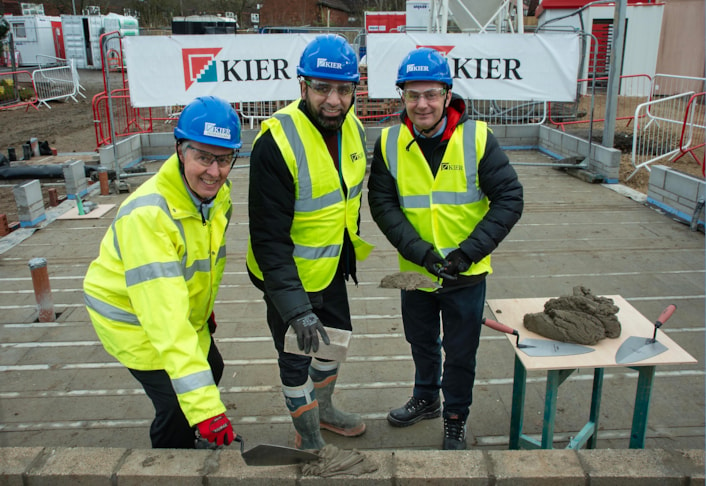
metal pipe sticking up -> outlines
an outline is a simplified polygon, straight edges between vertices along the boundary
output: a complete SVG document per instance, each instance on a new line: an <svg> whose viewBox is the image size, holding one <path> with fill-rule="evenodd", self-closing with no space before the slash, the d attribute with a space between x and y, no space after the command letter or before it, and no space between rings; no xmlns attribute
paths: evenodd
<svg viewBox="0 0 706 486"><path fill-rule="evenodd" d="M51 290L48 277L47 262L45 258L33 258L28 263L31 273L35 296L38 306L39 322L54 322L56 318Z"/></svg>

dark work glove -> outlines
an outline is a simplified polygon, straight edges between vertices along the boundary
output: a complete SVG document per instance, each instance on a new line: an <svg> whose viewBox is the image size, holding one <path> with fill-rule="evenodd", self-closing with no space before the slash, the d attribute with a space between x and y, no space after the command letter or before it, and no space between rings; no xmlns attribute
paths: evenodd
<svg viewBox="0 0 706 486"><path fill-rule="evenodd" d="M455 250L450 253L446 257L448 264L445 269L446 273L455 277L462 273L466 271L470 268L472 262L460 248Z"/></svg>
<svg viewBox="0 0 706 486"><path fill-rule="evenodd" d="M330 340L325 330L323 325L317 316L312 311L308 311L300 315L289 321L289 325L295 330L297 337L298 348L308 354L312 349L315 354L318 351L319 343L317 332L320 334L322 339L325 344L330 344Z"/></svg>
<svg viewBox="0 0 706 486"><path fill-rule="evenodd" d="M455 279L456 277L450 275L444 270L449 264L449 262L438 254L434 249L429 249L426 254L423 261L423 265L428 272L437 277L444 278Z"/></svg>
<svg viewBox="0 0 706 486"><path fill-rule="evenodd" d="M216 330L217 326L217 325L214 312L212 312L210 316L207 320L207 322L210 334L214 334Z"/></svg>

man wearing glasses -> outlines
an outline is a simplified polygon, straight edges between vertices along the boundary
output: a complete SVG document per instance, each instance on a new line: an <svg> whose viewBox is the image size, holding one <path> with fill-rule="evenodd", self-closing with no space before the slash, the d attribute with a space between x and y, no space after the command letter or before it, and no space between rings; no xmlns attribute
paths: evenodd
<svg viewBox="0 0 706 486"><path fill-rule="evenodd" d="M389 412L388 421L392 426L403 427L442 415L439 391L443 394L444 435L442 450L466 449L466 423L471 403L486 288L485 277L491 273L490 255L519 219L523 209L523 189L509 161L485 123L469 120L464 99L450 92L453 83L447 61L435 49L419 48L409 53L399 66L397 83L405 108L401 116L401 124L384 130L376 142L368 185L368 198L373 218L393 246L399 251L399 270L418 272L440 282L441 289L401 290L402 317L406 340L410 343L415 369L413 394L406 404ZM443 339L439 331L443 322ZM442 364L442 347L446 357Z"/></svg>
<svg viewBox="0 0 706 486"><path fill-rule="evenodd" d="M182 112L175 130L176 151L156 173L124 201L101 243L99 256L91 264L84 279L85 302L94 327L107 352L120 361L141 384L155 407L155 417L149 429L153 448L195 448L197 440L204 439L213 447L231 443L235 435L217 386L223 373L224 363L211 335L215 330L213 307L226 264L225 234L232 210L228 175L241 145L239 117L225 100L208 96L194 99Z"/></svg>
<svg viewBox="0 0 706 486"><path fill-rule="evenodd" d="M267 309L267 320L277 352L283 394L296 431L295 446L301 449L320 449L325 445L320 428L351 438L363 434L366 427L360 415L339 410L331 403L340 363L311 357L319 348L319 337L326 345L330 342L325 327L352 330L345 280L352 278L356 284L356 260L365 259L373 248L359 237L359 215L366 162L364 129L352 110L355 88L359 80L357 57L350 45L340 36L322 35L310 42L302 53L297 71L299 77L301 97L266 120L253 146L250 163L249 202L250 237L248 246L247 265L250 277L255 286L263 291ZM296 333L300 354L284 352L284 337L290 326Z"/></svg>

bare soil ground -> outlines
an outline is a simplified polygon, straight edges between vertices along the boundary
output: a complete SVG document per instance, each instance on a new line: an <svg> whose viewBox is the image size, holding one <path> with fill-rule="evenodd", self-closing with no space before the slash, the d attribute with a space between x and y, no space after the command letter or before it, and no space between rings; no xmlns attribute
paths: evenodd
<svg viewBox="0 0 706 486"><path fill-rule="evenodd" d="M40 141L48 141L50 146L66 156L50 159L43 157L34 157L28 161L13 162L12 166L24 164L40 164L50 160L54 163L62 164L68 159L80 158L89 161L93 158L91 154L96 152L96 140L93 117L92 102L93 96L104 91L102 73L97 70L79 70L80 82L85 89L86 98L78 97L78 102L71 101L50 102L51 110L43 106L36 110L32 108L4 109L0 111L0 153L7 156L9 147L15 147L18 159L22 159L22 144L26 143L34 136ZM634 171L630 161L630 150L631 130L619 127L615 137L615 146L623 151L620 173L620 182L646 195L649 177L649 171L642 169L628 181L624 180ZM0 214L6 214L9 223L17 221L17 211L12 186L27 181L14 179L0 179ZM689 154L674 163L662 162L681 171L702 178L702 168ZM43 192L45 196L45 207L49 207L47 187L55 187L59 196L65 196L62 181L43 181ZM597 127L593 129L594 139L599 142L603 127ZM703 157L702 152L698 152L699 159Z"/></svg>

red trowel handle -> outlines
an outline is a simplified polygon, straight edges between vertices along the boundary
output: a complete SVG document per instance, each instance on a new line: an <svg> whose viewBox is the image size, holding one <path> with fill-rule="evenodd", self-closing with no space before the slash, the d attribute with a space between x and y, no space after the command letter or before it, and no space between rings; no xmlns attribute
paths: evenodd
<svg viewBox="0 0 706 486"><path fill-rule="evenodd" d="M517 330L506 325L491 319L483 318L482 323L483 324L497 331L518 336L520 335Z"/></svg>
<svg viewBox="0 0 706 486"><path fill-rule="evenodd" d="M671 304L665 308L660 315L655 323L655 327L658 328L662 326L672 315L676 309L676 305Z"/></svg>

